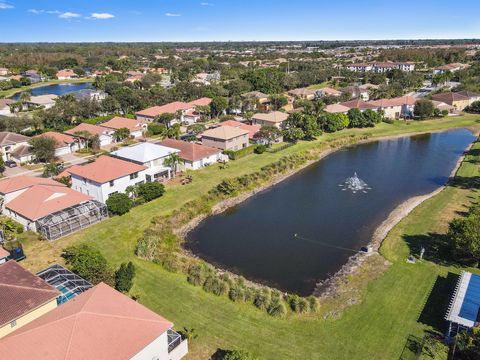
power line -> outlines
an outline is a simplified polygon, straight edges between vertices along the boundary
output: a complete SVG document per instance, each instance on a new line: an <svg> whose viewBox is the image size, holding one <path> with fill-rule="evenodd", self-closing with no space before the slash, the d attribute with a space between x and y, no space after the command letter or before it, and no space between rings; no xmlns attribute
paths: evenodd
<svg viewBox="0 0 480 360"><path fill-rule="evenodd" d="M295 233L294 236L296 238L309 242L316 244L341 250L349 251L351 252L358 253L358 250L354 250L354 249L337 246L321 241L315 241L301 236Z"/></svg>

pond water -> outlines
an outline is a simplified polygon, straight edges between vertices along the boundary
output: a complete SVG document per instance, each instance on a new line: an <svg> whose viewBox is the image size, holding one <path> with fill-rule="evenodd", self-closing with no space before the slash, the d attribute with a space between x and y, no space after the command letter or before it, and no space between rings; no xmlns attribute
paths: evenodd
<svg viewBox="0 0 480 360"><path fill-rule="evenodd" d="M32 96L36 96L48 94L53 94L59 96L78 91L85 89L90 88L92 84L90 81L85 83L73 83L55 84L38 87L29 90ZM12 100L19 100L21 93L18 93L12 96Z"/></svg>
<svg viewBox="0 0 480 360"><path fill-rule="evenodd" d="M333 153L289 178L221 214L207 218L187 236L186 247L195 254L215 265L242 275L248 279L269 285L285 291L306 295L311 294L317 282L327 278L337 271L347 262L348 258L369 242L377 226L400 204L413 196L428 194L445 183L465 149L475 138L467 129L449 131L381 141L358 145ZM354 176L355 171L366 186L362 190L345 183L346 179Z"/></svg>

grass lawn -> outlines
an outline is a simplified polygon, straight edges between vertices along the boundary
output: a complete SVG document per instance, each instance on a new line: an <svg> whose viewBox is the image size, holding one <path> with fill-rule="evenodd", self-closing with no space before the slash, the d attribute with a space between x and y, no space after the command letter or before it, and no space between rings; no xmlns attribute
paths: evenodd
<svg viewBox="0 0 480 360"><path fill-rule="evenodd" d="M307 88L311 90L315 90L320 89L326 87L327 87L331 84L327 81L322 83L321 83L308 86Z"/></svg>
<svg viewBox="0 0 480 360"><path fill-rule="evenodd" d="M346 307L340 312L334 310L342 308L343 298L322 302L322 309L318 314L299 316L290 315L285 319L276 319L248 304L236 304L224 297L218 297L188 284L182 274L169 273L158 265L137 259L133 252L137 241L154 216L168 213L204 193L224 178L250 173L283 156L311 147L315 142L301 142L275 154L251 155L231 162L228 168L221 170L216 165L193 173L193 182L188 185L170 185L162 198L136 208L122 217L114 217L80 232L54 242L40 242L31 238L25 241L24 246L28 258L22 264L33 270L39 270L52 263L63 262L59 255L64 246L85 240L100 249L112 264L131 260L138 266L133 292L140 295L140 302L174 322L177 328L193 327L200 336L191 343L189 359L207 359L218 348L239 348L249 350L264 359L398 359L409 335L422 337L424 331L435 327L443 313L424 314L424 307L433 286L450 272L458 273L460 269L438 260L434 255L433 248L427 247L427 257L431 255L432 261L422 261L412 266L404 261L409 252L408 242L413 247L430 239L437 245L436 235L445 232L448 221L477 197L474 191L450 186L438 195L419 206L390 233L381 249L381 254L393 264L387 266L384 259L377 255L372 256L361 271L350 279L349 284L360 300L358 304ZM316 142L358 134L369 134L374 137L379 137L476 125L480 122L478 116L468 115L461 117L410 123L380 124L374 129L349 130L321 136ZM478 164L466 161L459 170L459 175L466 178L479 175ZM445 292L442 297L449 298L451 293ZM384 272L374 275L380 268Z"/></svg>
<svg viewBox="0 0 480 360"><path fill-rule="evenodd" d="M92 78L77 78L79 79L57 80L51 80L43 82L41 82L18 88L14 88L6 90L1 90L0 93L0 98L10 97L16 94L17 93L29 90L34 88L51 85L55 84L72 83L78 83L91 82L95 80Z"/></svg>

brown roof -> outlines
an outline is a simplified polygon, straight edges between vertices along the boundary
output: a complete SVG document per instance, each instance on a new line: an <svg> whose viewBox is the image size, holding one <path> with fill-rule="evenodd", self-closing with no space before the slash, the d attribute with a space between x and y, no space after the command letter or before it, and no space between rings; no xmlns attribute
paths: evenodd
<svg viewBox="0 0 480 360"><path fill-rule="evenodd" d="M39 177L35 177L23 175L0 180L0 194L6 194L31 187L35 185L60 185L59 183L51 179L47 178Z"/></svg>
<svg viewBox="0 0 480 360"><path fill-rule="evenodd" d="M9 261L0 265L0 327L20 317L51 301L60 295L60 292L40 278L25 269L14 260ZM16 357L9 357L13 359ZM2 357L6 355L2 354Z"/></svg>
<svg viewBox="0 0 480 360"><path fill-rule="evenodd" d="M212 101L212 99L207 97L203 97L192 101L188 103L188 105L193 106L203 106L210 105L210 104Z"/></svg>
<svg viewBox="0 0 480 360"><path fill-rule="evenodd" d="M164 139L158 144L180 150L179 156L183 159L189 161L197 161L210 156L221 152L221 150L215 148L197 144L175 139Z"/></svg>
<svg viewBox="0 0 480 360"><path fill-rule="evenodd" d="M143 129L143 123L137 120L121 117L115 117L105 123L99 124L99 126L107 128L116 130L122 128L126 128L130 131L137 131Z"/></svg>
<svg viewBox="0 0 480 360"><path fill-rule="evenodd" d="M331 104L329 105L328 105L323 109L325 112L332 113L347 113L350 108L346 106L339 104Z"/></svg>
<svg viewBox="0 0 480 360"><path fill-rule="evenodd" d="M352 101L343 102L339 104L342 105L350 108L350 109L354 108L361 109L375 109L379 107L366 102L362 100L350 100Z"/></svg>
<svg viewBox="0 0 480 360"><path fill-rule="evenodd" d="M70 70L61 70L56 73L57 78L58 77L64 77L79 76L76 73Z"/></svg>
<svg viewBox="0 0 480 360"><path fill-rule="evenodd" d="M288 93L289 95L296 96L304 96L315 95L316 91L305 88L296 88L298 89L289 90Z"/></svg>
<svg viewBox="0 0 480 360"><path fill-rule="evenodd" d="M449 92L445 92L447 93L441 93L432 95L432 100L440 101L448 104L452 105L453 102L458 101L462 101L469 100L469 97L466 96L459 93Z"/></svg>
<svg viewBox="0 0 480 360"><path fill-rule="evenodd" d="M12 104L15 102L11 99L0 99L0 109L2 109L10 105L11 104Z"/></svg>
<svg viewBox="0 0 480 360"><path fill-rule="evenodd" d="M59 360L109 359L122 360L130 359L174 325L172 323L103 283L101 283L14 332L0 341L0 352L4 358L20 360L40 359Z"/></svg>
<svg viewBox="0 0 480 360"><path fill-rule="evenodd" d="M96 182L102 184L112 180L132 174L146 169L146 167L127 161L122 160L108 156L102 155L94 162L81 166L68 168L70 174L85 178Z"/></svg>
<svg viewBox="0 0 480 360"><path fill-rule="evenodd" d="M48 215L85 202L93 199L93 198L71 189L59 183L56 185L34 185L6 204L5 207L27 219L35 221Z"/></svg>
<svg viewBox="0 0 480 360"><path fill-rule="evenodd" d="M174 114L176 111L181 110L186 110L192 107L192 105L188 104L188 103L176 101L176 102L169 103L161 106L156 106L145 109L135 113L137 114L135 115L140 116L155 117L164 113L170 113Z"/></svg>
<svg viewBox="0 0 480 360"><path fill-rule="evenodd" d="M457 93L465 96L469 98L469 99L476 98L480 97L480 94L473 92L465 90L466 91L460 91Z"/></svg>
<svg viewBox="0 0 480 360"><path fill-rule="evenodd" d="M104 127L86 123L81 123L75 127L64 132L64 133L69 135L76 136L77 131L78 132L87 132L91 135L99 135L103 134L107 131Z"/></svg>
<svg viewBox="0 0 480 360"><path fill-rule="evenodd" d="M411 105L415 105L417 99L411 96L401 96L403 97L399 97L388 99L382 99L369 101L368 103L377 107L389 107L396 106Z"/></svg>
<svg viewBox="0 0 480 360"><path fill-rule="evenodd" d="M245 124L241 122L233 120L229 120L222 122L218 125L223 126L230 126L249 131L249 138L253 140L254 135L260 130L261 126L259 125L251 125Z"/></svg>
<svg viewBox="0 0 480 360"><path fill-rule="evenodd" d="M29 139L29 137L11 132L0 132L0 145L12 145L23 142L27 142Z"/></svg>
<svg viewBox="0 0 480 360"><path fill-rule="evenodd" d="M11 153L11 154L14 158L19 159L24 156L31 154L30 149L32 148L28 145L23 145L16 147Z"/></svg>
<svg viewBox="0 0 480 360"><path fill-rule="evenodd" d="M242 96L245 97L253 97L257 99L268 98L268 95L259 91L250 91L252 92L243 93Z"/></svg>
<svg viewBox="0 0 480 360"><path fill-rule="evenodd" d="M201 135L205 137L214 138L216 139L227 140L239 137L245 135L249 134L249 131L229 126L220 126L215 128L206 130Z"/></svg>
<svg viewBox="0 0 480 360"><path fill-rule="evenodd" d="M64 147L71 144L75 142L76 140L75 138L69 135L64 134L52 131L51 131L35 136L38 137L46 137L53 138L56 142L56 146L57 148Z"/></svg>
<svg viewBox="0 0 480 360"><path fill-rule="evenodd" d="M252 119L261 120L274 123L280 123L284 121L288 118L288 114L283 112L277 111L271 111L273 112L265 113L258 113L253 115Z"/></svg>

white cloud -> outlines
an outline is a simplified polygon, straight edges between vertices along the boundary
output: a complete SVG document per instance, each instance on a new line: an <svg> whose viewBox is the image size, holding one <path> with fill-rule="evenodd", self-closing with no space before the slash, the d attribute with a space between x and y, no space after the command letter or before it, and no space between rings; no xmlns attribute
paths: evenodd
<svg viewBox="0 0 480 360"><path fill-rule="evenodd" d="M44 12L47 12L45 13L52 14L60 14L60 11L56 10L48 10Z"/></svg>
<svg viewBox="0 0 480 360"><path fill-rule="evenodd" d="M42 13L51 14L60 14L60 11L56 10L52 10L34 9L28 9L27 11L34 14L44 14Z"/></svg>
<svg viewBox="0 0 480 360"><path fill-rule="evenodd" d="M9 9L15 8L14 7L14 6L8 3L1 1L0 2L0 10Z"/></svg>
<svg viewBox="0 0 480 360"><path fill-rule="evenodd" d="M170 17L177 17L181 16L181 14L175 13L171 13L167 12L166 14L165 12L165 16Z"/></svg>
<svg viewBox="0 0 480 360"><path fill-rule="evenodd" d="M101 20L114 18L115 16L113 14L107 13L92 13L91 16L91 18L96 19L101 19Z"/></svg>
<svg viewBox="0 0 480 360"><path fill-rule="evenodd" d="M214 4L212 3L205 2L201 2L200 5L203 6L214 6Z"/></svg>
<svg viewBox="0 0 480 360"><path fill-rule="evenodd" d="M80 14L71 12L64 12L59 15L60 18L67 19L80 17Z"/></svg>

